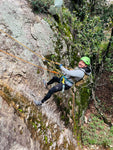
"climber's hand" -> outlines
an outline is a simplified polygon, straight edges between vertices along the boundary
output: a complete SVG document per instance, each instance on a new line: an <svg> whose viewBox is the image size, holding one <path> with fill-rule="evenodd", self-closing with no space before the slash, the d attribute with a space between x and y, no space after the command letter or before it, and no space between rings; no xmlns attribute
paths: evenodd
<svg viewBox="0 0 113 150"><path fill-rule="evenodd" d="M61 64L56 64L56 68L58 69L62 67L60 66L64 66Z"/></svg>
<svg viewBox="0 0 113 150"><path fill-rule="evenodd" d="M62 68L60 67L64 65L61 64L60 63L59 68Z"/></svg>
<svg viewBox="0 0 113 150"><path fill-rule="evenodd" d="M56 68L59 69L60 67L60 63L56 62Z"/></svg>

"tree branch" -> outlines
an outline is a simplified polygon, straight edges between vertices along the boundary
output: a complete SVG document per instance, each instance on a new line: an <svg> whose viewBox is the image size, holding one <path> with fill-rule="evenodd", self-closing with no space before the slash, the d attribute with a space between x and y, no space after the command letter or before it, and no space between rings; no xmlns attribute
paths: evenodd
<svg viewBox="0 0 113 150"><path fill-rule="evenodd" d="M111 37L110 37L108 45L104 55L102 58L102 60L100 64L98 64L98 66L96 68L96 72L100 72L99 71L103 63L104 61L105 63L105 59L108 55L112 41L113 33L113 29L112 27L111 33Z"/></svg>

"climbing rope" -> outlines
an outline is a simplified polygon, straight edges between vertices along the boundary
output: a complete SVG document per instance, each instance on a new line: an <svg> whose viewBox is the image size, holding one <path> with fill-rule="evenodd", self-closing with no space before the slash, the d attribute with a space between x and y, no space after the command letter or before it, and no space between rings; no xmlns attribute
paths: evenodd
<svg viewBox="0 0 113 150"><path fill-rule="evenodd" d="M73 101L71 102L73 102L72 107L72 111L73 121L74 125L73 123L73 130L75 134L76 127L75 116L75 97L76 89L74 85L71 90L72 92Z"/></svg>
<svg viewBox="0 0 113 150"><path fill-rule="evenodd" d="M0 28L0 32L4 33L5 34L10 38L12 39L20 45L27 49L39 57L44 61L46 61L50 66L50 63L58 65L60 65L60 63L52 61L49 59L45 58L45 57L38 54L28 47L14 38L10 35L1 29ZM58 71L56 72L60 72L57 70L59 69L54 69ZM65 68L69 69L66 67L65 67ZM59 74L61 73L57 73Z"/></svg>
<svg viewBox="0 0 113 150"><path fill-rule="evenodd" d="M20 45L27 49L39 57L43 60L47 62L51 67L52 65L50 64L55 64L60 65L60 63L56 62L50 60L45 58L45 57L38 54L28 47L14 38L7 33L0 29L0 33L1 32L5 34L10 38L12 39ZM49 69L45 69L47 70L54 73L57 72L57 74L60 74L58 69L54 68L56 71L50 71ZM13 57L16 57L16 56L13 55ZM18 58L18 57L16 58L20 59L22 58ZM40 67L38 68L42 68L44 67ZM31 64L30 61L29 63ZM3 51L3 50L2 49L2 51ZM25 60L24 61L25 63ZM27 62L28 62L28 61L27 60ZM34 66L35 66L35 65L34 64ZM36 64L36 66L37 66L37 65Z"/></svg>
<svg viewBox="0 0 113 150"><path fill-rule="evenodd" d="M53 71L43 67L39 66L28 61L18 57L14 55L7 52L5 52L5 51L0 49L0 53L1 52L12 57L22 61L29 64L44 70L46 70L52 73L59 74L61 73L54 71Z"/></svg>
<svg viewBox="0 0 113 150"><path fill-rule="evenodd" d="M49 59L45 58L45 57L38 54L28 47L14 38L10 35L1 29L0 28L0 32L4 33L5 34L10 38L12 39L20 45L27 49L39 57L43 60L47 62L49 65L50 66L52 66L51 63L53 64L60 65L60 63L52 61ZM9 53L5 53L5 51L1 50L2 52L6 54L21 60L22 61L26 62L27 63L32 64L34 66L41 68L45 70L47 70L52 73L55 73L61 75L61 74L58 69L54 68L56 71L52 71L48 69L44 68L40 66L38 66L27 61L13 55ZM66 67L65 67L65 68L69 69Z"/></svg>
<svg viewBox="0 0 113 150"><path fill-rule="evenodd" d="M0 29L0 33L1 32L5 34L10 38L17 42L17 43L30 51L39 57L43 60L49 61L50 62L54 64L61 65L57 62L52 61L48 59L47 59L44 57L38 54L28 47L14 38L12 36Z"/></svg>

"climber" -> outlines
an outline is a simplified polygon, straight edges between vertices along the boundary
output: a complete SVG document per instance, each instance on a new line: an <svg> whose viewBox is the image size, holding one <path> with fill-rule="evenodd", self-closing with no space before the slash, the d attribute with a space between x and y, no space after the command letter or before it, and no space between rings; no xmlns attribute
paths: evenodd
<svg viewBox="0 0 113 150"><path fill-rule="evenodd" d="M81 80L81 78L82 80L85 74L88 75L90 75L91 71L89 67L90 65L90 58L85 56L83 57L82 57L78 64L78 67L74 68L76 69L70 70L69 70L63 67L63 66L61 63L59 66L62 71L64 75L65 76L63 76L59 78L56 76L55 76L47 83L45 83L45 87L48 88L48 85L50 85L54 83L54 82L58 82L58 84L51 88L46 95L41 101L38 101L34 100L34 102L37 106L40 105L41 105L50 98L52 94L57 92L60 91L67 90L71 88L73 84Z"/></svg>

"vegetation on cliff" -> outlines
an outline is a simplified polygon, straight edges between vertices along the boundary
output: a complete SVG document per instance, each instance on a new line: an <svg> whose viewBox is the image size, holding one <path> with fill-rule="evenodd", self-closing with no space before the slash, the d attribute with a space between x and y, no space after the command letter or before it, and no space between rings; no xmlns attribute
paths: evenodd
<svg viewBox="0 0 113 150"><path fill-rule="evenodd" d="M96 113L93 113L98 117L104 120L105 123L111 127L109 135L112 133L112 122L107 119L106 115L101 108L99 102L101 102L101 106L103 101L106 103L108 100L112 105L112 96L109 97L109 100L103 98L98 102L99 91L95 92L98 88L98 81L101 85L101 75L107 70L109 76L108 78L109 82L112 82L113 75L111 75L112 69L112 59L113 53L112 55L113 45L113 11L112 13L113 4L109 5L106 0L100 1L101 0L91 1L82 0L80 1L76 1L70 0L70 7L66 3L64 0L64 5L62 9L62 12L58 12L53 16L55 20L48 17L47 20L55 33L56 38L57 36L56 48L55 48L58 55L51 55L50 57L53 61L57 61L68 67L73 68L75 65L75 59L78 63L80 56L86 55L91 58L91 62L92 75L89 84L82 85L82 87L77 88L77 91L75 95L75 103L79 108L75 111L75 115L77 126L81 124L80 118L84 119L83 117L89 105L93 104ZM82 142L85 144L101 144L105 146L111 146L112 141L107 142L105 138L103 142L101 141L104 139L98 139L98 137L95 139L89 140L86 139L90 133L91 125L96 126L94 122L94 118L91 117L92 122L90 122L86 132L85 127L82 136ZM49 9L45 9L50 6L45 2L47 7L40 10L35 4L32 0L33 9L35 7L38 12L46 12L50 15ZM64 40L67 46L67 51L62 54L63 42ZM72 109L69 104L66 107L67 114L69 114L68 108ZM111 90L106 94L111 95L112 91L112 87ZM111 112L109 112L111 116L113 111L111 107ZM68 115L62 118L66 119ZM65 7L65 5L69 7L69 9ZM107 109L104 104L102 105ZM101 92L107 92L105 91L100 91ZM100 140L100 143L97 141ZM72 98L71 101L72 104Z"/></svg>

